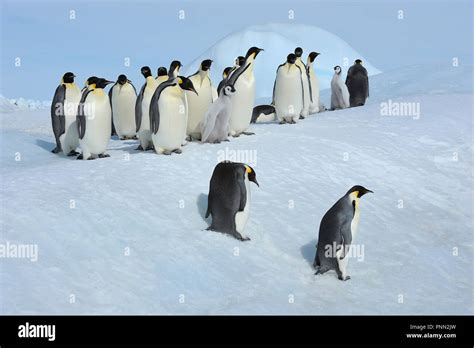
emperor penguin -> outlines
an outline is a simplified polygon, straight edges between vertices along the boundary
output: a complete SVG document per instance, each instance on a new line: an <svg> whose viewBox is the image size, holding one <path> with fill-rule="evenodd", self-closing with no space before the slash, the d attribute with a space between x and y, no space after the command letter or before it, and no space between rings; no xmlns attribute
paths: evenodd
<svg viewBox="0 0 474 348"><path fill-rule="evenodd" d="M56 147L51 151L54 153L64 152L67 156L74 156L80 154L75 150L79 145L79 141L77 132L76 117L77 110L81 97L81 91L77 85L74 82L75 75L71 72L67 72L63 76L59 85L56 89L51 106L51 118L53 131L56 142Z"/></svg>
<svg viewBox="0 0 474 348"><path fill-rule="evenodd" d="M136 131L138 135L140 143L137 150L145 151L153 149L153 144L150 129L150 116L149 118L150 102L155 91L158 86L158 82L153 77L150 69L147 65L141 68L141 72L145 79L145 83L142 87L138 95L135 106L135 115Z"/></svg>
<svg viewBox="0 0 474 348"><path fill-rule="evenodd" d="M347 273L347 267L351 243L352 243L356 235L360 217L360 198L365 194L373 191L369 190L362 186L357 185L353 187L328 210L323 217L320 224L316 255L313 265L317 270L316 274L323 274L330 270L336 270L339 280L347 280L351 278Z"/></svg>
<svg viewBox="0 0 474 348"><path fill-rule="evenodd" d="M362 66L362 60L356 59L354 64L349 68L346 79L346 83L350 96L350 107L360 106L364 106L366 100L369 96L369 83L367 70Z"/></svg>
<svg viewBox="0 0 474 348"><path fill-rule="evenodd" d="M87 89L88 91L89 86L99 78L95 76L90 76L85 82L84 86L81 90L81 96Z"/></svg>
<svg viewBox="0 0 474 348"><path fill-rule="evenodd" d="M109 91L109 97L112 110L112 118L114 127L116 130L117 134L121 140L132 139L137 139L136 135L135 112L135 107L137 96L136 89L126 75L122 74L118 76L117 81Z"/></svg>
<svg viewBox="0 0 474 348"><path fill-rule="evenodd" d="M201 133L200 124L213 101L213 95L212 84L209 73L213 60L207 59L201 62L199 70L194 74L188 77L191 81L197 93L197 94L192 91L185 91L188 105L188 116L187 129L186 133L190 140L201 140Z"/></svg>
<svg viewBox="0 0 474 348"><path fill-rule="evenodd" d="M295 64L300 68L301 72L301 76L303 87L303 107L301 111L301 115L303 119L309 114L310 97L309 82L305 64L304 63L301 58L303 51L302 47L297 47L294 52L296 56L296 60Z"/></svg>
<svg viewBox="0 0 474 348"><path fill-rule="evenodd" d="M77 158L86 160L95 159L97 157L101 158L110 156L104 152L106 151L111 132L111 126L112 112L109 98L104 91L105 86L114 82L101 78L97 78L83 94L79 105L76 119L79 138L79 142L82 152Z"/></svg>
<svg viewBox="0 0 474 348"><path fill-rule="evenodd" d="M302 112L304 101L304 85L303 83L301 67L296 64L297 58L295 54L289 54L285 63L280 65L277 69L273 92L273 104L275 107L276 118L280 121L280 124L289 123L297 123Z"/></svg>
<svg viewBox="0 0 474 348"><path fill-rule="evenodd" d="M335 66L334 69L335 72L331 81L331 108L332 110L348 108L350 106L349 99L349 93L347 87L342 80L341 77L342 70L340 66Z"/></svg>
<svg viewBox="0 0 474 348"><path fill-rule="evenodd" d="M171 79L161 84L154 93L150 105L150 124L153 143L156 153L168 155L172 153L182 153L181 148L186 131L186 127L188 115L187 105L185 91L192 91L197 94L197 93L190 79L179 75L176 79Z"/></svg>
<svg viewBox="0 0 474 348"><path fill-rule="evenodd" d="M229 133L229 128L230 114L232 107L231 97L235 92L235 88L230 85L226 85L216 101L211 104L199 126L202 136L201 141L211 143L219 143L222 141L227 141Z"/></svg>
<svg viewBox="0 0 474 348"><path fill-rule="evenodd" d="M241 163L237 163L225 161L218 164L214 170L210 182L210 186L208 198L208 206L206 214L206 218L212 215L212 222L208 230L216 231L228 234L241 241L246 241L251 239L243 234L245 226L248 220L250 211L250 181L259 186L256 178L256 174L251 166Z"/></svg>
<svg viewBox="0 0 474 348"><path fill-rule="evenodd" d="M313 66L314 60L320 53L316 52L312 52L308 55L306 67L306 72L308 79L309 83L310 99L309 110L309 114L312 114L320 112L320 101L319 86L319 82Z"/></svg>
<svg viewBox="0 0 474 348"><path fill-rule="evenodd" d="M182 66L181 62L176 60L175 60L171 62L170 67L168 71L168 79L175 79L179 75L179 71Z"/></svg>
<svg viewBox="0 0 474 348"><path fill-rule="evenodd" d="M166 67L161 66L163 67L158 67L156 80L158 84L158 85L167 80L168 80L168 72L166 68Z"/></svg>
<svg viewBox="0 0 474 348"><path fill-rule="evenodd" d="M219 95L223 87L227 81L229 74L229 73L232 69L232 67L226 67L223 71L222 75L222 79L218 85L217 90L217 94Z"/></svg>
<svg viewBox="0 0 474 348"><path fill-rule="evenodd" d="M231 69L228 74L229 76L230 77L234 71L241 66L243 66L245 63L246 58L242 56L238 56L235 60L234 64L231 68Z"/></svg>
<svg viewBox="0 0 474 348"><path fill-rule="evenodd" d="M231 96L232 100L232 109L230 123L230 135L237 137L243 134L250 135L255 133L246 132L250 124L255 100L255 80L253 70L254 61L256 57L263 49L256 47L251 47L248 51L245 58L245 63L234 71L228 79L226 84L234 86L236 92Z"/></svg>

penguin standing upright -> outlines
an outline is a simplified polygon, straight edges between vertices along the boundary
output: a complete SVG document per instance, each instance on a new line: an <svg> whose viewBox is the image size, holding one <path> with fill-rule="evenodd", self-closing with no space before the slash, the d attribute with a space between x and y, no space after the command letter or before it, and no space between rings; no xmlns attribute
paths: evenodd
<svg viewBox="0 0 474 348"><path fill-rule="evenodd" d="M67 156L73 156L77 155L76 149L79 145L76 122L76 115L78 106L81 99L81 91L74 81L75 76L72 72L68 72L63 75L60 85L56 88L51 107L51 118L53 131L56 142L56 147L51 151L54 153L64 152Z"/></svg>
<svg viewBox="0 0 474 348"><path fill-rule="evenodd" d="M153 143L151 137L150 126L149 119L150 121L149 112L151 99L158 85L157 81L153 77L150 69L147 65L141 68L141 72L145 79L145 83L142 87L136 100L135 109L135 113L136 131L138 135L140 143L137 150L147 151L153 149Z"/></svg>
<svg viewBox="0 0 474 348"><path fill-rule="evenodd" d="M372 191L358 185L353 187L328 210L323 217L320 224L319 235L316 254L313 266L318 268L316 274L322 274L330 270L336 270L339 280L347 280L351 277L347 274L348 252L349 254L351 244L355 237L357 230L360 217L360 198L367 193Z"/></svg>
<svg viewBox="0 0 474 348"><path fill-rule="evenodd" d="M230 135L237 137L241 134L250 135L254 133L246 132L250 124L255 100L255 80L253 72L253 66L255 57L263 50L257 47L251 47L248 51L246 55L245 63L234 71L228 79L226 84L234 86L236 92L231 96L232 100L232 109L230 123Z"/></svg>
<svg viewBox="0 0 474 348"><path fill-rule="evenodd" d="M162 66L158 68L157 73L157 77L155 78L158 84L158 85L167 80L168 80L168 72L166 68Z"/></svg>
<svg viewBox="0 0 474 348"><path fill-rule="evenodd" d="M206 214L206 218L212 215L212 222L208 230L216 231L229 234L238 240L245 241L250 239L243 234L244 229L248 219L250 211L250 181L258 185L255 171L249 166L245 164L225 161L218 164L214 170L210 182L210 186L208 198L208 206Z"/></svg>
<svg viewBox="0 0 474 348"><path fill-rule="evenodd" d="M209 71L213 60L207 59L202 61L199 70L194 74L188 77L191 81L197 93L185 91L188 105L188 116L187 129L186 133L191 140L195 139L200 141L201 137L201 133L200 124L213 101L213 96L212 83L209 75Z"/></svg>
<svg viewBox="0 0 474 348"><path fill-rule="evenodd" d="M335 66L334 69L335 72L331 81L331 108L332 110L348 108L350 106L349 101L349 93L347 87L342 80L341 77L342 70L340 66Z"/></svg>
<svg viewBox="0 0 474 348"><path fill-rule="evenodd" d="M224 87L223 91L215 102L211 104L204 116L202 121L199 126L202 135L201 140L202 142L215 143L219 143L228 139L230 114L232 107L231 95L236 92L233 86L228 85Z"/></svg>
<svg viewBox="0 0 474 348"><path fill-rule="evenodd" d="M83 94L79 105L76 120L80 146L82 150L82 154L77 158L86 160L95 159L97 155L99 158L110 157L105 152L110 138L111 128L111 116L112 112L108 95L104 92L104 88L109 84L114 82L101 78L97 78Z"/></svg>
<svg viewBox="0 0 474 348"><path fill-rule="evenodd" d="M169 155L172 153L181 153L181 146L186 133L186 127L188 114L186 98L184 91L195 91L193 84L190 79L180 76L175 79L171 79L161 84L156 90L151 100L150 107L150 126L154 148L156 153Z"/></svg>
<svg viewBox="0 0 474 348"><path fill-rule="evenodd" d="M346 83L350 96L350 107L360 106L364 105L366 100L369 96L369 83L367 70L363 67L361 59L356 59L354 65L349 68L346 79Z"/></svg>
<svg viewBox="0 0 474 348"><path fill-rule="evenodd" d="M123 74L119 75L116 83L112 87L109 92L109 98L111 103L113 124L117 134L121 140L130 139L136 139L135 108L136 101L137 97L136 90L130 80L128 80L126 75Z"/></svg>
<svg viewBox="0 0 474 348"><path fill-rule="evenodd" d="M310 98L309 83L305 65L301 58L302 54L303 54L303 50L301 47L297 47L294 52L296 56L296 60L295 64L301 69L301 76L303 87L303 107L301 111L301 118L304 119L309 113Z"/></svg>
<svg viewBox="0 0 474 348"><path fill-rule="evenodd" d="M320 101L319 86L319 82L314 70L313 63L315 59L319 54L318 52L311 52L308 56L306 67L306 72L308 77L309 85L310 97L309 114L312 114L320 112Z"/></svg>
<svg viewBox="0 0 474 348"><path fill-rule="evenodd" d="M273 92L273 104L275 107L276 118L280 121L280 124L287 123L295 123L299 120L303 107L304 102L303 97L304 93L303 88L302 72L300 67L296 63L297 58L295 54L289 54L285 63L280 65L277 69Z"/></svg>

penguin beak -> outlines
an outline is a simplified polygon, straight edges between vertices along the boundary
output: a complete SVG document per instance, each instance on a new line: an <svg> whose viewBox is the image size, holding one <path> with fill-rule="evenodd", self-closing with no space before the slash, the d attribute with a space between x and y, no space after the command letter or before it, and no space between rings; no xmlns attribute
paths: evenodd
<svg viewBox="0 0 474 348"><path fill-rule="evenodd" d="M196 88L192 88L189 90L193 92L197 95L198 95L198 92L194 89Z"/></svg>
<svg viewBox="0 0 474 348"><path fill-rule="evenodd" d="M259 184L256 178L252 178L252 179L249 180L253 182L259 187Z"/></svg>
<svg viewBox="0 0 474 348"><path fill-rule="evenodd" d="M133 82L131 80L127 80L128 84L129 83Z"/></svg>

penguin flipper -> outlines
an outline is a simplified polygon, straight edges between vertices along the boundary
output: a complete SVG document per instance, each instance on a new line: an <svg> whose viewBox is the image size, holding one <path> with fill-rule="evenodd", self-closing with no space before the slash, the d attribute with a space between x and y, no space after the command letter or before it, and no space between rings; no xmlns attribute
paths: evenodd
<svg viewBox="0 0 474 348"><path fill-rule="evenodd" d="M246 205L247 195L245 183L245 173L237 172L236 175L237 175L237 179L240 189L240 197L239 210L237 211L243 211Z"/></svg>
<svg viewBox="0 0 474 348"><path fill-rule="evenodd" d="M113 112L112 97L112 93L113 89L117 84L116 82L110 89L108 94L109 98L110 105L111 109L111 135L115 135L117 134L115 128L113 120Z"/></svg>
<svg viewBox="0 0 474 348"><path fill-rule="evenodd" d="M83 139L86 129L86 119L84 111L84 104L88 95L91 91L92 90L87 90L83 92L78 108L78 110L76 118L77 127L78 131L79 139Z"/></svg>
<svg viewBox="0 0 474 348"><path fill-rule="evenodd" d="M342 239L342 253L340 257L341 260L345 258L346 254L349 250L352 241L352 237L351 224L352 220L350 219L346 221L341 225L340 231Z"/></svg>
<svg viewBox="0 0 474 348"><path fill-rule="evenodd" d="M135 109L135 117L136 127L136 131L138 134L141 125L142 117L142 104L144 93L145 88L146 86L146 82L142 87L138 96L136 100Z"/></svg>
<svg viewBox="0 0 474 348"><path fill-rule="evenodd" d="M61 147L59 139L60 136L65 133L65 123L64 104L66 93L66 89L65 85L61 84L57 88L54 95L51 107L51 116L53 132L55 136L58 151Z"/></svg>
<svg viewBox="0 0 474 348"><path fill-rule="evenodd" d="M160 96L163 90L168 87L173 86L177 84L174 80L169 80L160 84L155 90L150 102L149 114L150 120L150 131L154 134L158 133L160 120L159 110L159 106L158 104Z"/></svg>

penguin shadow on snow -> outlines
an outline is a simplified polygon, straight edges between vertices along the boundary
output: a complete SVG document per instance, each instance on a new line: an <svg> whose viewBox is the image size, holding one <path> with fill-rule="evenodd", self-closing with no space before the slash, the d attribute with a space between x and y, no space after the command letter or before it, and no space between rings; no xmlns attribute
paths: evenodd
<svg viewBox="0 0 474 348"><path fill-rule="evenodd" d="M197 208L199 213L203 220L204 221L209 224L209 219L206 219L205 215L206 215L207 208L208 204L208 195L203 193L202 193L198 196L197 203Z"/></svg>
<svg viewBox="0 0 474 348"><path fill-rule="evenodd" d="M48 152L50 152L55 148L56 144L52 142L47 141L40 139L36 139L36 145L42 148Z"/></svg>
<svg viewBox="0 0 474 348"><path fill-rule="evenodd" d="M312 268L316 253L316 250L317 240L313 240L307 244L303 245L300 249L300 251L304 259L309 263Z"/></svg>

